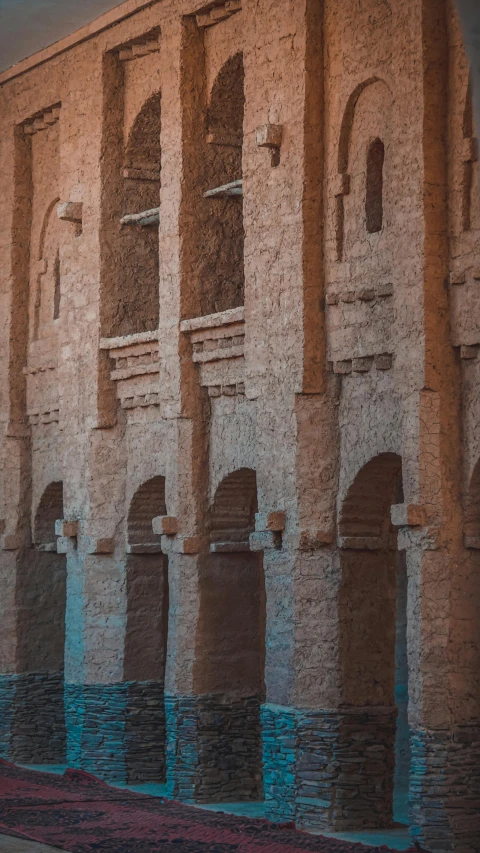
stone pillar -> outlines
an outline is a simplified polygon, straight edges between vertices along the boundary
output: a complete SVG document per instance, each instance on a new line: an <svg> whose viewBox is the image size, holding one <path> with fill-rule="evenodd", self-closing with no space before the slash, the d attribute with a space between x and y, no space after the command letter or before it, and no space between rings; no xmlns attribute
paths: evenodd
<svg viewBox="0 0 480 853"><path fill-rule="evenodd" d="M262 709L262 728L264 744L264 768L269 814L272 820L294 819L299 827L317 831L322 830L346 831L352 829L385 827L390 825L393 793L393 752L392 745L395 735L396 708L349 708L334 710L303 710L265 704Z"/></svg>
<svg viewBox="0 0 480 853"><path fill-rule="evenodd" d="M67 758L69 766L81 768L107 780L132 783L159 782L163 781L165 769L162 744L165 727L163 684L155 682L120 682L112 684L65 684L65 708L67 716L68 749Z"/></svg>
<svg viewBox="0 0 480 853"><path fill-rule="evenodd" d="M186 802L198 803L244 801L261 799L262 789L262 768L256 733L260 725L260 709L258 699L225 701L222 695L207 694L187 697L166 697L168 770L167 775L167 790L170 797Z"/></svg>
<svg viewBox="0 0 480 853"><path fill-rule="evenodd" d="M63 760L65 745L63 718L62 674L42 647L45 638L31 614L48 586L28 588L36 573L58 561L57 557L32 550L31 516L32 512L32 438L27 415L27 369L30 328L30 282L36 271L34 248L44 210L33 210L34 187L32 177L32 140L24 132L23 119L17 118L5 137L5 161L8 165L2 177L2 191L11 201L10 214L5 220L2 266L5 273L4 300L5 317L2 383L4 387L2 422L0 438L0 468L2 476L0 510L0 594L2 610L0 636L0 699L1 711L0 753L11 760L44 762Z"/></svg>

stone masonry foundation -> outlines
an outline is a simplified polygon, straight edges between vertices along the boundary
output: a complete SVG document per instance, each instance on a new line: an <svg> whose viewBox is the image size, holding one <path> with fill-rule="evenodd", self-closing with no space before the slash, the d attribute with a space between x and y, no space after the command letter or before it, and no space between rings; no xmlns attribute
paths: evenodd
<svg viewBox="0 0 480 853"><path fill-rule="evenodd" d="M259 701L255 696L227 703L218 696L203 695L195 697L166 697L165 703L167 726L167 796L187 802L226 802L258 800L262 798L262 767Z"/></svg>
<svg viewBox="0 0 480 853"><path fill-rule="evenodd" d="M22 763L46 764L51 763L63 763L65 759L66 740L63 701L63 674L51 672L4 675L0 676L0 756Z"/></svg>
<svg viewBox="0 0 480 853"><path fill-rule="evenodd" d="M412 837L436 853L477 853L480 849L480 723L459 727L452 730L435 731L419 730L412 731L412 760L410 782L409 811Z"/></svg>
<svg viewBox="0 0 480 853"><path fill-rule="evenodd" d="M165 717L163 701L163 684L156 682L139 682L108 685L65 685L65 711L67 726L67 760L70 766L79 767L104 779L127 782L163 781L165 773Z"/></svg>
<svg viewBox="0 0 480 853"><path fill-rule="evenodd" d="M364 828L383 828L392 824L394 751L396 708L346 708L336 711L305 711L265 704L262 708L262 726L265 794L268 814L272 820L294 819L300 828L342 830Z"/></svg>

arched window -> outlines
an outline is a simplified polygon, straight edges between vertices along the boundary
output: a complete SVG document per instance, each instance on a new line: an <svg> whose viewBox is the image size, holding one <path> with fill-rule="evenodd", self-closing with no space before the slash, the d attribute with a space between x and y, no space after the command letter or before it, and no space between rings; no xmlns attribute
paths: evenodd
<svg viewBox="0 0 480 853"><path fill-rule="evenodd" d="M377 138L369 145L367 156L366 181L366 199L365 203L366 221L366 229L368 233L375 233L382 230L383 220L383 177L384 155L384 145L381 139Z"/></svg>

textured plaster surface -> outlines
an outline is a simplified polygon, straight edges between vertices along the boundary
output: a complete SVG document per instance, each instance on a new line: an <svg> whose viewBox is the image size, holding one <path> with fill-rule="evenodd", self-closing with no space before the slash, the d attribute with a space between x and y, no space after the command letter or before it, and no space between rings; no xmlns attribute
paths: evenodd
<svg viewBox="0 0 480 853"><path fill-rule="evenodd" d="M61 559L66 576L63 678L68 685L88 685L98 691L127 681L164 680L166 694L184 701L221 694L225 704L247 696L280 708L343 713L347 709L393 710L400 683L408 691L408 722L420 739L456 744L465 725L474 744L480 713L480 647L478 550L480 546L478 267L480 224L476 143L468 87L468 67L455 16L448 2L244 0L230 16L216 4L206 28L192 0L168 0L142 8L128 0L125 15L0 79L2 175L0 377L1 673L22 673L25 648L46 647L42 632L62 598L56 596L40 622L23 616L29 600L41 601L40 566ZM35 541L35 522L48 486L63 482L62 518L77 522L77 536L51 537L62 557ZM257 128L282 125L281 147L273 151L257 145ZM159 207L159 223L121 226L119 217ZM204 197L205 192L241 178L243 195ZM81 204L74 222L57 218L56 200ZM153 517L175 518L176 534L153 535ZM406 606L395 626L401 565L406 567ZM381 174L366 167L380 142L384 156ZM283 530L271 530L266 520L274 511L286 514ZM142 506L136 524L146 542L132 536L132 506ZM392 504L404 520L398 527L391 523ZM163 481L162 498L146 486ZM442 805L447 836L454 824ZM447 850L441 828L435 850Z"/></svg>

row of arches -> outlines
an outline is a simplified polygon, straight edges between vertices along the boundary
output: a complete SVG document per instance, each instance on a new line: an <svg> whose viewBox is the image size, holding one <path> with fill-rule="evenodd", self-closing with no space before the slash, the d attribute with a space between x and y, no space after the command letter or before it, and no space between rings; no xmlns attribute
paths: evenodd
<svg viewBox="0 0 480 853"><path fill-rule="evenodd" d="M249 469L242 469L227 476L218 487L212 506L209 525L212 548L219 546L221 550L206 557L199 569L200 605L195 681L201 691L241 701L254 698L259 706L264 697L264 678L265 596L261 555L249 552L249 533L254 531L257 494L255 473ZM157 475L139 485L131 499L127 515L127 553L125 558L126 606L123 670L124 682L164 684L168 639L169 599L168 558L161 552L160 537L153 533L152 519L166 514L165 477ZM76 624L66 625L67 562L65 554L57 554L55 522L64 517L62 481L54 481L47 486L38 502L33 521L32 549L22 563L17 598L19 606L21 649L20 670L38 676L54 672L63 685L66 630L75 632ZM37 751L34 740L29 747L23 740L22 760L41 763L63 761L65 757L65 740L55 743L56 753ZM50 696L48 716L65 726L63 699L61 690ZM35 728L39 709L33 702L26 712L27 723ZM252 733L258 762L261 755L261 739L258 727ZM165 748L165 731L160 726L157 737L163 740L157 753L163 755ZM165 770L163 758L157 765L158 781L162 780Z"/></svg>
<svg viewBox="0 0 480 853"><path fill-rule="evenodd" d="M409 777L410 749L408 718L408 588L406 553L398 550L396 531L390 520L390 505L403 502L402 461L396 453L383 453L368 461L355 477L342 502L339 518L341 576L338 603L338 650L342 708L397 708L397 725L388 748L391 760L387 762L381 795L396 793L399 803L405 803ZM265 701L266 590L262 554L249 551L249 536L254 530L258 502L256 472L244 467L225 476L216 490L209 515L210 553L199 564L200 605L194 683L199 693L212 695L223 701ZM125 637L125 681L164 682L168 640L169 589L167 557L161 552L152 530L152 519L167 512L164 477L157 475L141 485L134 494L128 511L127 536L133 552L127 555L127 617ZM55 518L63 516L63 485L55 481L46 488L35 515L34 532L36 556L24 581L24 624L35 625L35 641L25 648L25 666L34 669L50 666L62 672L65 619L65 557L51 552ZM476 551L472 551L472 566L458 592L463 601L463 621L468 623L468 664L472 695L479 711L480 621L475 613L480 603L480 585ZM466 500L465 530L476 537L480 529L480 461L474 471ZM249 735L261 766L262 736L258 717ZM51 657L37 658L35 654L40 648ZM239 796L233 785L231 799ZM235 764L230 780L235 780ZM246 770L239 765L239 776Z"/></svg>

